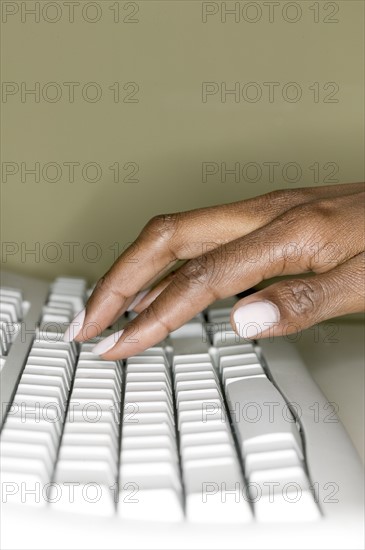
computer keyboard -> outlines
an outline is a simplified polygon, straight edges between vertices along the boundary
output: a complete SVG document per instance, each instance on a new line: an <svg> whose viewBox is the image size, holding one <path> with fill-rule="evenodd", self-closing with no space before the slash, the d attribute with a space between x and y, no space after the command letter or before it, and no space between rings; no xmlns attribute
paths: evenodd
<svg viewBox="0 0 365 550"><path fill-rule="evenodd" d="M315 533L316 548L340 548L345 536L355 549L361 542L363 523L363 469L342 425L311 378L292 345L283 340L243 341L230 329L229 314L235 298L216 303L155 346L124 361L105 361L91 352L98 339L80 344L63 342L63 334L76 313L83 308L90 291L82 278L60 277L51 285L36 279L3 272L0 291L1 395L1 511L9 526L28 525L27 536L10 527L5 535L7 547L63 548L69 530L73 548L92 548L106 525L104 547L125 547L117 533L133 530L135 547L154 547L146 533L171 524L182 538L159 533L158 544L184 548L199 541L198 547L216 547L220 540L229 547L257 548L286 547L281 532L289 534L289 548L307 547L309 533ZM101 336L105 337L122 327L135 314L126 313ZM45 523L58 529L56 541L45 527Z"/></svg>

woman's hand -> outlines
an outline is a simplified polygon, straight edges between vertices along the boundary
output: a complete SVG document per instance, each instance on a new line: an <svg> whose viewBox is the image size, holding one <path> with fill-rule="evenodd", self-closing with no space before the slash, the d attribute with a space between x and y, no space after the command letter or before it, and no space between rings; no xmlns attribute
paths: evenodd
<svg viewBox="0 0 365 550"><path fill-rule="evenodd" d="M83 312L74 319L65 336L66 341L74 338L80 342L98 335L128 309L134 309L139 315L120 332L101 341L94 348L95 352L110 360L131 356L159 342L217 299L228 297L250 288L263 280L280 275L299 275L310 271L315 275L282 280L239 301L232 310L231 321L234 330L243 337L252 338L289 334L335 316L362 311L364 307L364 228L365 224L364 183L277 191L244 201L180 213L157 216L148 222L136 240L118 259L97 284ZM163 278L177 260L187 260L185 264ZM159 279L156 287L146 291Z"/></svg>

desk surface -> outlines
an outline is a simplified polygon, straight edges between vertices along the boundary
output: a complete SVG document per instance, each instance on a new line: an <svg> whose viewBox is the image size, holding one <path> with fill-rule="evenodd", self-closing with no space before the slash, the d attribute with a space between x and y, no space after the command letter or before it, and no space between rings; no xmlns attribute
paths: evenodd
<svg viewBox="0 0 365 550"><path fill-rule="evenodd" d="M364 433L365 429L364 410L364 326L362 318L349 317L331 321L319 325L316 330L312 329L303 332L296 344L313 377L328 400L338 405L338 413L364 464Z"/></svg>

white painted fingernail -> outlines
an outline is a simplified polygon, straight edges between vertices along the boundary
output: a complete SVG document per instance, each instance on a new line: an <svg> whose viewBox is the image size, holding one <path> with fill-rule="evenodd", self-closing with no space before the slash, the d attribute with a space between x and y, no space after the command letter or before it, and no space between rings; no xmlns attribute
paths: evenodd
<svg viewBox="0 0 365 550"><path fill-rule="evenodd" d="M280 314L276 305L268 301L262 301L260 302L254 302L241 306L234 312L233 316L237 331L242 338L254 338L267 330L275 324L279 322L280 318Z"/></svg>
<svg viewBox="0 0 365 550"><path fill-rule="evenodd" d="M127 312L128 312L132 311L137 305L137 304L141 302L144 297L150 292L150 288L147 289L142 291L141 291L137 294L135 298L129 306L128 305Z"/></svg>
<svg viewBox="0 0 365 550"><path fill-rule="evenodd" d="M123 332L124 332L124 329L121 330L117 332L116 332L97 343L92 349L92 353L99 355L101 355L105 353L115 346Z"/></svg>
<svg viewBox="0 0 365 550"><path fill-rule="evenodd" d="M86 311L84 309L78 313L71 322L69 326L65 332L63 339L65 342L69 342L73 341L75 337L79 334L83 326Z"/></svg>

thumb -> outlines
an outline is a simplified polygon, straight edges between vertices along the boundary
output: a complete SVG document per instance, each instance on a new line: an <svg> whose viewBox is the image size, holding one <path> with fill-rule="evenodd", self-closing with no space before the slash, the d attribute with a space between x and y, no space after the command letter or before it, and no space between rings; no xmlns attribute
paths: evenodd
<svg viewBox="0 0 365 550"><path fill-rule="evenodd" d="M248 339L272 336L283 336L300 331L320 322L341 315L364 311L365 297L364 277L365 273L365 254L362 253L328 272L306 278L292 279L278 282L237 302L231 312L231 323L233 328L238 335Z"/></svg>

